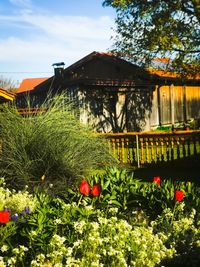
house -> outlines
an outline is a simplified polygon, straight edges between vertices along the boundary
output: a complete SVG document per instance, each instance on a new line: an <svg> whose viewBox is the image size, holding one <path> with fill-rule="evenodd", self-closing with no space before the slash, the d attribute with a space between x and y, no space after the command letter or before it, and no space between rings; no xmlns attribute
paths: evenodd
<svg viewBox="0 0 200 267"><path fill-rule="evenodd" d="M159 73L153 73L109 53L93 52L65 69L63 64L54 64L55 70L54 76L47 79L29 91L32 107L39 107L45 100L48 94L56 94L65 91L69 98L77 104L80 110L80 119L83 123L92 125L98 132L102 132L147 131L158 126L173 124L177 122L185 122L192 118L200 118L200 80L196 79L189 79L184 81L177 77L165 75ZM25 96L27 92L18 92L17 97L17 104L19 108L25 107Z"/></svg>
<svg viewBox="0 0 200 267"><path fill-rule="evenodd" d="M11 101L13 101L15 98L15 94L8 91L2 88L0 88L0 104L5 103Z"/></svg>
<svg viewBox="0 0 200 267"><path fill-rule="evenodd" d="M21 93L26 92L33 90L36 86L48 79L49 78L29 78L22 80L22 81L17 91L17 93Z"/></svg>

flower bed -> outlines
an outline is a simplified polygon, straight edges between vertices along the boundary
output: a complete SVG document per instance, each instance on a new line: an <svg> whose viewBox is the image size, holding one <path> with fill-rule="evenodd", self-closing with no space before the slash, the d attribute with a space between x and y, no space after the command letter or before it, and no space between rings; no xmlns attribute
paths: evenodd
<svg viewBox="0 0 200 267"><path fill-rule="evenodd" d="M84 180L74 189L68 188L65 194L52 197L48 194L53 188L45 188L38 190L32 195L26 190L19 192L11 191L2 183L0 189L0 266L78 266L136 266L140 267L161 266L198 266L200 262L200 222L199 209L200 205L199 196L200 188L189 182L185 183L168 181L164 181L159 177L154 177L153 181L149 183L135 179L124 170L119 170L111 168L101 175L96 175Z"/></svg>

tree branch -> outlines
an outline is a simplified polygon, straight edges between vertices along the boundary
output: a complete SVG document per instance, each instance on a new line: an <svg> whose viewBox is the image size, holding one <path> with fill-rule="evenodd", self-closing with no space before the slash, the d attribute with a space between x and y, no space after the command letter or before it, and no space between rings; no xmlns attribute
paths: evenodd
<svg viewBox="0 0 200 267"><path fill-rule="evenodd" d="M191 53L200 53L200 50L185 50L174 48L174 51L178 52L187 53L187 54L189 53L193 54Z"/></svg>

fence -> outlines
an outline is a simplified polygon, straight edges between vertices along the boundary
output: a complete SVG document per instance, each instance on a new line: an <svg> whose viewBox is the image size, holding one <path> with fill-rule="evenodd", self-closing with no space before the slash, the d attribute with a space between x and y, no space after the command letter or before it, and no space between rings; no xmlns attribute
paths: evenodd
<svg viewBox="0 0 200 267"><path fill-rule="evenodd" d="M200 130L195 131L181 131L174 133L141 133L136 132L126 133L113 133L103 134L107 139L109 146L110 151L121 163L134 165L138 167L154 163L164 162L168 161L172 161L183 158L194 156L200 153Z"/></svg>
<svg viewBox="0 0 200 267"><path fill-rule="evenodd" d="M44 112L48 111L46 110L48 109L34 108L19 108L17 109L19 114L22 115L32 115Z"/></svg>

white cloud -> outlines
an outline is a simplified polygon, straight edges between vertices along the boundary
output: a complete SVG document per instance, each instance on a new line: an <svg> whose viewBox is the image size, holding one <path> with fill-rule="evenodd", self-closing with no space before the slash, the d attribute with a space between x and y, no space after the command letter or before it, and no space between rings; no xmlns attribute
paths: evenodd
<svg viewBox="0 0 200 267"><path fill-rule="evenodd" d="M45 34L59 38L62 40L68 38L74 37L80 39L80 38L95 39L107 39L110 32L110 28L112 24L112 20L108 17L91 18L87 17L75 16L44 16L40 15L24 14L22 17L23 21L30 24L43 31Z"/></svg>
<svg viewBox="0 0 200 267"><path fill-rule="evenodd" d="M0 71L11 66L11 71L19 66L21 71L31 71L46 70L51 71L51 64L58 61L64 61L67 66L82 58L93 51L106 51L111 44L110 37L112 34L111 28L114 24L113 19L107 16L101 16L96 18L83 16L63 16L55 15L39 12L28 11L23 9L18 15L0 16L0 22L12 24L22 30L23 26L23 31L20 36L14 34L0 39L0 60L4 65L0 67ZM31 1L25 0L10 0L13 4L17 4L23 6L31 4Z"/></svg>
<svg viewBox="0 0 200 267"><path fill-rule="evenodd" d="M38 30L43 32L45 35L58 38L62 40L66 38L76 38L80 39L84 38L91 39L108 39L111 33L111 28L113 25L113 21L110 17L106 16L99 17L95 18L80 16L59 16L53 15L55 16L40 14L35 14L25 11L23 11L20 15L16 16L0 16L0 21L10 23L14 23L23 25L23 27L30 26L34 27L36 32Z"/></svg>

